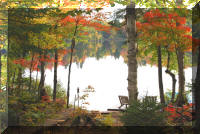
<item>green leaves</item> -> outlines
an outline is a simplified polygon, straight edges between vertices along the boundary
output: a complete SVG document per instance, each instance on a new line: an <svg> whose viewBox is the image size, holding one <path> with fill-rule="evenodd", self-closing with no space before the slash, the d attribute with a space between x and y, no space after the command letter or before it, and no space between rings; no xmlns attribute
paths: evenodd
<svg viewBox="0 0 200 134"><path fill-rule="evenodd" d="M162 112L159 111L163 109L162 108L163 106L154 102L148 101L141 102L139 101L134 101L136 102L132 102L132 104L128 107L126 112L123 115L121 119L125 126L159 126L165 125L165 116L166 114Z"/></svg>

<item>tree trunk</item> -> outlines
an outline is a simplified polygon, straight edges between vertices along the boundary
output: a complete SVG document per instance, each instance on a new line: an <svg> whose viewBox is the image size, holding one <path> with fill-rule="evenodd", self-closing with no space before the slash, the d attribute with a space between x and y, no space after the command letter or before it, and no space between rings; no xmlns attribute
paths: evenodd
<svg viewBox="0 0 200 134"><path fill-rule="evenodd" d="M69 103L70 89L70 80L71 70L72 60L73 56L73 52L75 45L75 38L72 39L71 49L71 53L70 60L69 69L68 78L68 82L67 95L67 108L69 108Z"/></svg>
<svg viewBox="0 0 200 134"><path fill-rule="evenodd" d="M159 46L157 47L158 61L158 73L159 85L160 99L161 103L164 104L165 104L164 92L163 87L162 71L162 57L161 50L161 46Z"/></svg>
<svg viewBox="0 0 200 134"><path fill-rule="evenodd" d="M196 59L192 61L193 63L193 65L197 63L197 69L195 81L193 88L192 87L194 100L193 102L195 103L194 109L195 107L195 113L194 117L195 121L194 127L195 125L195 134L200 134L200 44L199 42L197 51L192 53L193 55L193 59L196 56L198 56L197 61ZM200 18L200 4L196 4L196 5L193 9L192 13L193 15L192 17L199 20ZM192 33L194 35L195 35L196 31L195 29ZM199 21L198 21L194 23L199 23ZM199 35L198 38L199 39L200 39Z"/></svg>
<svg viewBox="0 0 200 134"><path fill-rule="evenodd" d="M32 68L33 64L34 54L32 56L30 68L29 71L30 69L29 76L29 92L31 90L32 80Z"/></svg>
<svg viewBox="0 0 200 134"><path fill-rule="evenodd" d="M135 4L131 3L132 4L128 5L126 9L127 15L126 14L127 20L127 26L128 44L128 80L128 89L129 99L129 103L133 103L132 102L137 100L138 93L137 82L137 66L138 68L137 59L137 52L136 35L136 19L135 8Z"/></svg>
<svg viewBox="0 0 200 134"><path fill-rule="evenodd" d="M169 70L170 60L170 53L168 50L168 56L167 65L167 69L164 71L171 76L172 80L172 95L171 102L173 103L175 98L175 94L176 82L177 81L174 73L173 73Z"/></svg>
<svg viewBox="0 0 200 134"><path fill-rule="evenodd" d="M44 89L45 91L44 87L45 75L44 77L45 73L45 65L44 61L40 61L41 65L41 76L39 85L38 89L40 94L39 96L39 100L42 100L42 96L44 96L44 91L45 93ZM40 57L41 59L41 54Z"/></svg>
<svg viewBox="0 0 200 134"><path fill-rule="evenodd" d="M22 81L23 77L24 76L22 76L24 72L23 73L24 70L20 65L17 79L18 84L17 82L18 85L17 88L19 91L17 91L18 96L19 95L21 90L23 89L23 79ZM25 50L23 51L21 56L23 57L20 57L24 59L25 55Z"/></svg>
<svg viewBox="0 0 200 134"><path fill-rule="evenodd" d="M70 83L71 69L72 64L73 52L75 45L75 37L77 32L78 26L78 21L76 21L76 25L74 33L71 44L71 54L69 68L68 77L68 81L67 96L67 108L69 108L69 103L70 89Z"/></svg>
<svg viewBox="0 0 200 134"><path fill-rule="evenodd" d="M58 58L58 53L56 48L55 51L55 55L54 60L55 58L54 67L54 83L53 96L53 100L55 103L56 97L57 83L57 72Z"/></svg>
<svg viewBox="0 0 200 134"><path fill-rule="evenodd" d="M197 70L194 86L194 94L195 98L194 96L195 100L195 117L196 121L195 124L195 128L198 133L199 134L200 132L200 47L199 45L198 60Z"/></svg>
<svg viewBox="0 0 200 134"><path fill-rule="evenodd" d="M12 83L11 86L13 90L14 88L15 76L16 72L15 71L12 79Z"/></svg>
<svg viewBox="0 0 200 134"><path fill-rule="evenodd" d="M19 67L18 71L17 80L17 88L18 90L21 89L22 79L22 67Z"/></svg>
<svg viewBox="0 0 200 134"><path fill-rule="evenodd" d="M10 49L10 43L8 43L7 52L8 50L7 55L7 64L6 62L7 66L7 77L6 75L7 79L6 86L7 94L7 98L9 94L10 95L11 92L10 87L10 82L9 84L10 80L10 64L9 63L10 59L9 61L10 57L10 51L9 53ZM9 33L8 32L8 34L9 34ZM9 38L8 39L9 41Z"/></svg>
<svg viewBox="0 0 200 134"><path fill-rule="evenodd" d="M176 52L177 56L178 66L178 70L179 86L179 91L176 101L176 105L181 106L186 103L187 103L186 97L184 96L185 86L185 81L184 66L184 52L181 51L179 47L177 50L177 54Z"/></svg>
<svg viewBox="0 0 200 134"><path fill-rule="evenodd" d="M175 103L177 104L175 105L181 106L186 103L187 103L186 97L184 96L185 86L185 81L184 66L184 52L180 49L182 48L177 48L176 52L178 64L178 71L179 87L179 92ZM176 6L178 6L183 5L183 1L181 0L176 0ZM176 25L178 26L180 25L177 21Z"/></svg>
<svg viewBox="0 0 200 134"><path fill-rule="evenodd" d="M173 104L175 97L175 93L176 81L177 81L175 77L175 74L170 71L171 70L166 69L165 72L171 76L172 80L172 96L171 101Z"/></svg>
<svg viewBox="0 0 200 134"><path fill-rule="evenodd" d="M2 63L1 56L2 58L1 52L1 48L0 50L0 91L1 89L1 76L2 78L1 73L2 75L1 71L2 73Z"/></svg>
<svg viewBox="0 0 200 134"><path fill-rule="evenodd" d="M37 85L38 77L38 69L37 67L36 79L35 85L35 89L37 89ZM39 92L38 93L39 95Z"/></svg>

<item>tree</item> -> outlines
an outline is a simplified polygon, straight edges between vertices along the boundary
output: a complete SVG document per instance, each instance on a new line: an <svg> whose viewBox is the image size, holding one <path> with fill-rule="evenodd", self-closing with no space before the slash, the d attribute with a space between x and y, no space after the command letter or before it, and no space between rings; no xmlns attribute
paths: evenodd
<svg viewBox="0 0 200 134"><path fill-rule="evenodd" d="M160 40L158 43L157 39L158 41L160 37L162 32L161 33L157 25L158 23L162 23L162 22L159 18L164 16L164 14L160 13L158 9L157 9L145 13L143 18L145 22L146 23L140 24L142 23L137 23L137 24L139 31L144 32L140 37L141 37L142 35L144 40L148 40L148 38L149 38L152 45L155 45L157 56L158 74L158 81L159 85L160 99L162 104L165 104L164 93L163 87L162 70L162 53L161 49L162 45L160 44ZM155 47L149 46L153 48Z"/></svg>
<svg viewBox="0 0 200 134"><path fill-rule="evenodd" d="M126 11L127 9L127 26L128 44L128 80L128 87L129 99L130 103L136 100L137 100L138 93L137 84L137 61L136 57L137 53L136 34L136 26L135 22L136 18L135 13L135 5L134 3L130 3L130 5L128 5Z"/></svg>
<svg viewBox="0 0 200 134"><path fill-rule="evenodd" d="M61 20L61 24L64 25L71 23L69 25L74 24L74 29L71 36L71 51L69 67L68 80L67 97L67 108L69 108L69 104L70 88L70 83L71 69L73 57L73 54L76 43L77 34L79 34L81 30L82 31L84 27L90 27L94 28L99 31L105 31L109 32L110 28L109 26L102 25L101 23L101 19L100 19L96 17L92 17L92 15L88 16L81 15L84 13L82 10L74 10L73 15L74 13L74 17L72 16L68 16ZM89 14L92 12L87 13ZM96 21L98 22L95 22Z"/></svg>
<svg viewBox="0 0 200 134"><path fill-rule="evenodd" d="M148 40L153 46L153 44L157 46L158 66L158 69L161 71L159 68L162 68L161 63L162 65L161 58L161 51L159 47L158 46L161 46L165 48L167 52L168 57L167 60L167 69L166 71L170 73L173 77L173 82L174 80L174 75L169 72L169 65L170 55L168 55L174 51L176 52L176 49L181 49L181 52L184 53L184 51L190 51L191 45L191 36L189 35L190 29L189 27L185 26L184 26L186 22L186 18L178 16L178 14L174 11L167 10L167 11L157 9L147 12L144 16L144 21L142 24L138 22L137 24L139 31L141 31L142 32L140 36L139 35L140 40L145 40L148 44ZM161 99L164 98L163 88L160 88L160 92L161 102L163 103L165 102ZM180 72L181 69L179 68L178 67L179 73L179 78L182 78L183 73ZM146 49L153 50L154 47L150 46L150 48L144 48L143 52ZM177 24L178 22L182 25L176 27L176 22ZM183 92L179 90L180 94L183 94L184 90L183 91ZM180 67L181 63L179 62L178 62L178 66ZM173 84L173 90L175 87L175 82ZM152 53L152 51L147 51L148 53ZM180 57L178 60L178 57L176 61L180 61ZM159 77L161 77L161 73L159 73ZM162 85L162 82L160 82L160 85ZM183 56L182 59L184 59ZM179 85L180 87L180 82Z"/></svg>
<svg viewBox="0 0 200 134"><path fill-rule="evenodd" d="M167 63L167 67L165 71L165 72L171 76L172 80L172 94L171 97L172 95L171 101L173 104L175 97L175 93L176 83L177 81L175 75L170 69L170 60L171 58L169 50L167 50L167 56L168 54Z"/></svg>
<svg viewBox="0 0 200 134"><path fill-rule="evenodd" d="M200 101L200 38L198 28L199 30L200 16L200 6L198 3L193 9L192 15L193 25L192 36L193 34L193 58L196 56L198 57L197 59L193 59L193 64L194 65L196 66L197 64L197 69L195 81L193 87L194 93L193 91L195 106L194 105L195 110L195 116L194 114L195 120L195 125L194 123L195 129L195 134L199 134L200 132Z"/></svg>

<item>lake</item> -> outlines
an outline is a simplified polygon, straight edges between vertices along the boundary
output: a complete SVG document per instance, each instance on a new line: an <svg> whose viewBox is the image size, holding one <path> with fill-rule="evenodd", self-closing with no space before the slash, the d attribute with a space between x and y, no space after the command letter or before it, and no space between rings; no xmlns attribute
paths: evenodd
<svg viewBox="0 0 200 134"><path fill-rule="evenodd" d="M72 65L71 80L70 103L73 104L74 102L74 97L77 91L77 87L80 87L80 92L90 85L95 89L95 93L90 93L89 98L86 100L91 104L86 109L92 110L96 110L105 111L109 108L116 108L121 105L117 96L122 95L128 96L127 86L128 86L127 78L128 74L128 66L124 62L124 60L121 56L118 60L111 56L108 56L98 60L95 58L88 58L86 59L82 68L78 67L74 62ZM152 95L159 96L158 77L157 67L153 66L147 65L145 66L138 66L138 84L139 98L140 98L146 95ZM62 82L63 86L67 89L68 68L62 66L58 66L58 80ZM165 68L163 68L163 80L164 90L171 89L172 81L169 75L165 73ZM45 72L46 76L45 83L53 87L53 69ZM191 82L192 76L192 68L187 68L189 69L185 69L185 75L186 83ZM178 89L178 81L175 88ZM34 71L33 76L35 77L36 73ZM187 86L185 90L188 90ZM176 76L177 80L179 78Z"/></svg>

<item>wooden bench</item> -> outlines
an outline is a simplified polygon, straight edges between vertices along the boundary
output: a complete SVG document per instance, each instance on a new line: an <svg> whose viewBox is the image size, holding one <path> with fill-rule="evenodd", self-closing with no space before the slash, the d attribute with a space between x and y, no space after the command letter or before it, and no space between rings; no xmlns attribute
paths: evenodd
<svg viewBox="0 0 200 134"><path fill-rule="evenodd" d="M107 109L107 111L125 111L125 109L121 109L121 107L125 105L126 106L126 110L129 104L129 101L128 96L119 96L118 95L119 99L121 105L117 108L119 109ZM157 96L147 96L141 101L145 102L144 101L152 102L156 102L157 100Z"/></svg>
<svg viewBox="0 0 200 134"><path fill-rule="evenodd" d="M117 111L115 112L120 111L124 112L125 110L125 109L121 109L121 107L125 105L127 109L127 106L130 104L128 102L129 100L127 96L118 96L120 101L121 106L118 107L118 109L107 109L107 111Z"/></svg>
<svg viewBox="0 0 200 134"><path fill-rule="evenodd" d="M127 96L118 96L120 101L121 106L119 106L119 109L121 109L121 107L125 105L126 107L126 109L129 104L129 100Z"/></svg>

